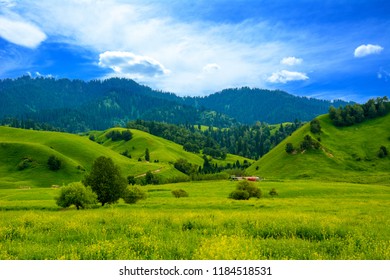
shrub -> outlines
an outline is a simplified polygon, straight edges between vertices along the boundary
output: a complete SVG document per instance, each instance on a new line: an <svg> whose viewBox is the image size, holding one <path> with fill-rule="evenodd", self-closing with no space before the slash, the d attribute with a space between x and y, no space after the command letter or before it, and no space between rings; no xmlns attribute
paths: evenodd
<svg viewBox="0 0 390 280"><path fill-rule="evenodd" d="M70 183L69 185L62 187L60 191L60 195L56 199L56 204L61 207L66 208L72 205L76 205L78 211L80 207L85 209L87 206L92 205L97 203L97 196L90 187L86 187L80 182L75 183Z"/></svg>
<svg viewBox="0 0 390 280"><path fill-rule="evenodd" d="M172 192L171 192L173 196L175 196L177 198L184 197L188 197L189 195L185 190L181 189L175 189L177 190L172 190Z"/></svg>
<svg viewBox="0 0 390 280"><path fill-rule="evenodd" d="M285 149L286 152L290 154L294 152L294 148L292 143L287 143Z"/></svg>
<svg viewBox="0 0 390 280"><path fill-rule="evenodd" d="M178 170L188 175L196 173L198 169L198 167L197 165L193 165L186 160L187 159L180 158L174 163L174 167Z"/></svg>
<svg viewBox="0 0 390 280"><path fill-rule="evenodd" d="M261 190L252 182L250 182L245 180L243 181L238 182L236 189L239 190L247 191L248 192L250 197L254 197L259 198L262 196Z"/></svg>
<svg viewBox="0 0 390 280"><path fill-rule="evenodd" d="M262 194L261 190L252 182L246 181L241 181L237 183L236 190L230 193L229 198L231 198L237 200L246 200L252 197L261 198Z"/></svg>
<svg viewBox="0 0 390 280"><path fill-rule="evenodd" d="M17 169L20 171L30 167L33 162L34 161L30 158L26 157L22 159L17 166Z"/></svg>
<svg viewBox="0 0 390 280"><path fill-rule="evenodd" d="M310 131L314 134L321 133L321 128L319 120L315 119L310 122Z"/></svg>
<svg viewBox="0 0 390 280"><path fill-rule="evenodd" d="M278 193L274 187L269 193L269 195L273 196L277 196L278 194Z"/></svg>
<svg viewBox="0 0 390 280"><path fill-rule="evenodd" d="M128 184L131 185L135 185L136 181L135 177L131 175L130 174L127 178Z"/></svg>
<svg viewBox="0 0 390 280"><path fill-rule="evenodd" d="M49 169L55 171L60 169L62 163L60 162L62 161L55 156L53 155L51 156L50 156L47 162Z"/></svg>
<svg viewBox="0 0 390 280"><path fill-rule="evenodd" d="M123 198L125 202L126 203L131 204L135 204L137 201L142 200L147 198L146 194L143 190L138 187L136 187L132 186L127 188L124 193Z"/></svg>
<svg viewBox="0 0 390 280"><path fill-rule="evenodd" d="M230 193L229 198L237 200L248 200L250 196L248 192L244 190L234 190L234 191Z"/></svg>
<svg viewBox="0 0 390 280"><path fill-rule="evenodd" d="M388 154L387 148L385 146L381 146L378 153L378 157L383 158L387 156Z"/></svg>

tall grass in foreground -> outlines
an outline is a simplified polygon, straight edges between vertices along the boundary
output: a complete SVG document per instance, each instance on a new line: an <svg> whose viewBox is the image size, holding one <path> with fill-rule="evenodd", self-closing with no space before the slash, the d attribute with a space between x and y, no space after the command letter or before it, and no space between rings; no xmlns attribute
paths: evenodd
<svg viewBox="0 0 390 280"><path fill-rule="evenodd" d="M274 214L240 213L212 213L184 211L175 216L168 212L152 213L145 211L130 212L126 209L105 209L101 211L71 211L41 213L27 212L12 213L12 223L5 225L7 212L0 213L2 220L0 231L0 259L157 259L390 259L390 241L375 230L363 225L356 226L354 221L323 215L278 213ZM378 219L378 223L386 223Z"/></svg>
<svg viewBox="0 0 390 280"><path fill-rule="evenodd" d="M149 186L149 198L134 205L119 204L102 208L78 211L74 209L60 210L47 200L48 210L14 210L25 203L16 196L0 195L0 204L4 202L8 203L0 213L0 259L140 259L144 260L173 259L372 259L390 259L390 237L389 222L390 190L384 186L299 182L269 182L259 183L264 193L275 187L280 195L276 199L266 195L264 198L245 201L234 201L226 198L236 185L228 182L200 182L191 184L186 183L160 186ZM170 190L182 188L189 192L189 197L177 199L171 195Z"/></svg>

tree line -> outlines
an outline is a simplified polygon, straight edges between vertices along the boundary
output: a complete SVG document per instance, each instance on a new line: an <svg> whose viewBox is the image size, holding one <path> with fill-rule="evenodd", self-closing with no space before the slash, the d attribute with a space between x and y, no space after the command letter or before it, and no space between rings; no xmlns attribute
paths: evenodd
<svg viewBox="0 0 390 280"><path fill-rule="evenodd" d="M258 122L252 126L246 125L236 125L229 128L221 128L209 127L205 129L199 125L195 126L190 124L178 125L164 123L152 121L136 120L127 123L127 128L138 129L149 133L183 145L184 150L195 153L203 152L204 155L208 155L217 159L224 159L227 153L238 155L256 160L261 157L300 127L303 124L297 120L293 123L281 124L276 126Z"/></svg>
<svg viewBox="0 0 390 280"><path fill-rule="evenodd" d="M347 105L343 107L336 108L332 106L329 110L329 116L335 126L350 126L355 124L360 123L366 120L371 119L378 117L383 116L390 112L390 102L386 96L382 98L379 97L375 99L369 99L365 104L361 104Z"/></svg>

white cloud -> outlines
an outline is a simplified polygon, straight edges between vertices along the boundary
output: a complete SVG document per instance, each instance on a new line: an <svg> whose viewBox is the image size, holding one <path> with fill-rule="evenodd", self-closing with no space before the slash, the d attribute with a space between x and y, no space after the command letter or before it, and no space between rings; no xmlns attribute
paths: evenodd
<svg viewBox="0 0 390 280"><path fill-rule="evenodd" d="M382 52L384 48L378 45L366 44L368 45L362 45L356 48L354 52L354 56L357 57L363 57L374 54L378 54Z"/></svg>
<svg viewBox="0 0 390 280"><path fill-rule="evenodd" d="M308 80L309 78L305 73L288 71L286 70L281 70L283 71L276 72L271 75L267 80L272 83L282 83L284 84L288 82L295 81L304 80Z"/></svg>
<svg viewBox="0 0 390 280"><path fill-rule="evenodd" d="M245 21L237 23L217 23L196 21L184 22L168 16L161 4L150 3L146 6L144 1L119 1L115 0L97 1L41 1L18 2L18 12L33 23L38 21L52 42L69 44L86 49L96 54L96 64L99 63L99 55L109 51L121 51L152 58L148 63L146 58L142 67L137 62L138 68L122 59L114 63L100 58L100 65L112 69L112 73L106 76L117 76L136 78L140 82L161 90L174 92L181 95L200 95L214 92L229 87L247 86L260 87L266 86L266 79L269 73L277 70L279 62L278 57L288 56L288 53L295 52L292 46L286 42L271 40L267 32L274 27L263 22ZM141 76L140 71L158 74L152 78L144 73ZM170 69L170 75L160 75L166 71ZM257 34L255 44L253 41L253 33ZM28 14L22 12L26 9L30 10ZM134 62L135 57L127 59Z"/></svg>
<svg viewBox="0 0 390 280"><path fill-rule="evenodd" d="M46 34L33 24L28 22L16 19L10 19L0 15L0 36L11 43L30 48L36 48L40 43L46 39Z"/></svg>
<svg viewBox="0 0 390 280"><path fill-rule="evenodd" d="M390 72L387 71L383 69L379 69L381 70L377 73L377 78L380 79L382 79L387 82L388 81L390 80Z"/></svg>
<svg viewBox="0 0 390 280"><path fill-rule="evenodd" d="M303 59L294 57L286 57L282 59L280 63L285 65L292 66L301 64L303 61Z"/></svg>
<svg viewBox="0 0 390 280"><path fill-rule="evenodd" d="M152 58L145 56L136 55L130 52L118 51L107 51L100 54L99 57L99 66L106 68L110 68L117 74L129 77L133 76L136 77L152 77L160 75L168 74L170 72L163 65L156 60Z"/></svg>
<svg viewBox="0 0 390 280"><path fill-rule="evenodd" d="M221 68L218 64L214 63L210 63L203 67L203 71L207 73L212 73L217 71L221 69Z"/></svg>

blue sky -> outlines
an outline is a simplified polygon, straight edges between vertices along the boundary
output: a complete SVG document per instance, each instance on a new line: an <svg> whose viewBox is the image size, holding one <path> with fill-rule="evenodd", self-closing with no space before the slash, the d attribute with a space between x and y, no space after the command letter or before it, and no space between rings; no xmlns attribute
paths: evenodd
<svg viewBox="0 0 390 280"><path fill-rule="evenodd" d="M156 89L173 92L179 95L204 95L216 92L225 88L246 86L270 89L281 89L293 94L326 99L340 99L364 102L369 98L390 95L390 3L385 0L325 0L321 1L297 0L293 1L239 0L177 1L139 0L109 0L103 1L81 0L57 1L53 0L33 1L0 0L0 78L13 78L25 75L89 80L113 77L126 77Z"/></svg>

